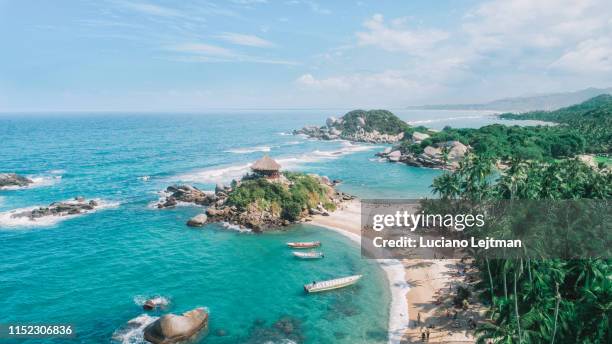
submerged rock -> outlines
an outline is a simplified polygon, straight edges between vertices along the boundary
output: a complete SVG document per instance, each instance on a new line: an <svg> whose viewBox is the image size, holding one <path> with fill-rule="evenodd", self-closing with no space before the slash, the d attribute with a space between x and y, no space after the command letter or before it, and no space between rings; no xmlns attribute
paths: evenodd
<svg viewBox="0 0 612 344"><path fill-rule="evenodd" d="M13 173L0 173L0 188L7 187L15 186L18 187L22 187L27 186L33 182L32 180L23 176Z"/></svg>
<svg viewBox="0 0 612 344"><path fill-rule="evenodd" d="M199 214L191 218L187 223L187 225L193 227L201 227L206 223L208 218L206 214Z"/></svg>
<svg viewBox="0 0 612 344"><path fill-rule="evenodd" d="M202 308L198 308L191 311L186 312L181 315L170 314L166 314L147 326L144 330L144 338L148 341L155 344L168 344L181 342L189 339L208 326L208 313Z"/></svg>

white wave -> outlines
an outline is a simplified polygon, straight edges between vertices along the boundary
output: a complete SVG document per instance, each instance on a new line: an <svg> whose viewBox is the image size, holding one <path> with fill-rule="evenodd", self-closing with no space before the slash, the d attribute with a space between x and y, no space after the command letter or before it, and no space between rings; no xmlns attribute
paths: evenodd
<svg viewBox="0 0 612 344"><path fill-rule="evenodd" d="M115 331L112 336L112 340L124 344L135 344L148 343L144 338L144 330L147 326L159 318L145 314L141 314L141 315L128 321L125 326Z"/></svg>
<svg viewBox="0 0 612 344"><path fill-rule="evenodd" d="M162 307L167 307L170 303L170 302L169 298L163 296L157 295L151 297L151 296L138 295L133 298L134 303L139 306L143 306L144 305L146 301L150 300L156 305Z"/></svg>
<svg viewBox="0 0 612 344"><path fill-rule="evenodd" d="M273 147L267 146L254 146L256 147L242 148L230 149L225 151L225 152L237 154L245 154L257 152L270 152L272 148Z"/></svg>
<svg viewBox="0 0 612 344"><path fill-rule="evenodd" d="M0 190L15 190L28 189L46 186L50 186L55 184L62 180L62 175L54 175L50 176L25 176L33 182L25 186L10 186L0 187Z"/></svg>
<svg viewBox="0 0 612 344"><path fill-rule="evenodd" d="M233 224L226 222L221 222L221 225L226 229L233 230L242 233L249 233L253 231L249 228L242 226Z"/></svg>
<svg viewBox="0 0 612 344"><path fill-rule="evenodd" d="M83 211L79 214L59 216L53 215L42 217L41 218L31 219L27 217L15 217L13 215L47 206L34 206L15 209L4 212L0 212L0 229L20 227L45 227L52 226L60 222L80 216L111 208L115 208L119 206L121 202L115 202L98 199L93 199L99 204L95 209L87 211L88 210ZM77 202L73 200L61 201L66 203Z"/></svg>
<svg viewBox="0 0 612 344"><path fill-rule="evenodd" d="M285 136L289 136L293 135L292 133L288 132L279 132L278 135Z"/></svg>
<svg viewBox="0 0 612 344"><path fill-rule="evenodd" d="M55 169L53 170L49 170L48 173L56 175L61 174L65 174L66 172L66 170L62 169Z"/></svg>
<svg viewBox="0 0 612 344"><path fill-rule="evenodd" d="M290 141L282 144L285 146L296 145L302 144L305 142L301 141Z"/></svg>
<svg viewBox="0 0 612 344"><path fill-rule="evenodd" d="M148 175L144 175L146 176L141 176L137 178L140 180L146 182L150 180L150 176Z"/></svg>
<svg viewBox="0 0 612 344"><path fill-rule="evenodd" d="M342 141L342 147L336 150L328 151L317 150L294 157L286 157L276 158L276 161L282 166L283 170L298 170L305 164L318 162L328 160L337 159L345 155L381 148L381 146L371 145L354 144L347 141ZM212 183L227 183L234 179L238 179L248 173L252 163L215 167L180 175L171 179L174 181L184 181L211 184Z"/></svg>
<svg viewBox="0 0 612 344"><path fill-rule="evenodd" d="M439 122L450 121L468 119L475 119L491 117L494 115L488 114L484 114L482 115L460 116L431 119L423 120L407 121L407 123L411 125L420 124L435 123Z"/></svg>

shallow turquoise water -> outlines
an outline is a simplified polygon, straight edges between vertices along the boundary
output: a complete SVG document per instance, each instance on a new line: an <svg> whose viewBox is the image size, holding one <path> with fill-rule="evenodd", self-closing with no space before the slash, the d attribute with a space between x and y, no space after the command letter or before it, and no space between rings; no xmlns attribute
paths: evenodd
<svg viewBox="0 0 612 344"><path fill-rule="evenodd" d="M38 179L38 187L0 192L0 322L68 322L76 324L79 343L108 342L125 326L127 321L144 313L133 300L140 296L163 295L171 300L170 312L182 312L198 306L208 307L211 313L210 334L201 341L207 343L263 343L269 340L280 343L287 335L275 330L273 323L284 316L296 320L294 334L303 343L385 343L390 297L383 271L371 261L362 259L356 246L338 234L310 226L294 226L290 231L260 235L243 234L214 225L198 230L188 228L183 223L203 209L194 207L182 207L159 211L149 206L158 199L158 192L173 183L185 181L210 190L218 182L227 182L245 172L248 164L267 152L287 169L313 172L344 180L341 189L363 198L411 198L427 196L432 179L441 172L378 161L373 154L384 146L352 145L341 142L319 142L286 134L293 129L308 124L320 124L330 114L318 111L286 111L266 114L251 112L229 114L165 115L8 115L0 116L0 172L18 172ZM105 200L114 207L54 223L19 226L6 215L7 211L69 199L78 195ZM357 273L365 274L363 280L351 288L319 295L303 295L302 285L311 281ZM322 240L326 258L320 261L296 261L283 243L293 240ZM215 336L218 329L226 330L227 336ZM53 341L31 340L28 343Z"/></svg>

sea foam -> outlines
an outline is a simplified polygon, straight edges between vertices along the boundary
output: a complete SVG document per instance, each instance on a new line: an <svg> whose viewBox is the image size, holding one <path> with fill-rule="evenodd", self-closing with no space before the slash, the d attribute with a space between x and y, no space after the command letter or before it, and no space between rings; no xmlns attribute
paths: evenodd
<svg viewBox="0 0 612 344"><path fill-rule="evenodd" d="M284 170L298 170L305 164L336 159L349 154L381 148L381 146L353 144L347 141L341 141L343 146L338 149L329 151L321 150L317 150L294 157L280 157L275 160L281 165ZM191 172L174 177L171 181L183 181L209 184L220 183L227 183L234 179L239 179L248 172L252 163L245 164L228 165Z"/></svg>
<svg viewBox="0 0 612 344"><path fill-rule="evenodd" d="M141 314L141 315L128 321L126 325L119 329L118 329L113 333L112 338L114 342L125 344L135 344L148 343L144 338L144 330L147 326L159 318L145 314Z"/></svg>
<svg viewBox="0 0 612 344"><path fill-rule="evenodd" d="M237 154L247 154L257 152L270 152L272 148L273 147L267 146L257 146L253 147L241 148L230 149L225 151L225 152Z"/></svg>

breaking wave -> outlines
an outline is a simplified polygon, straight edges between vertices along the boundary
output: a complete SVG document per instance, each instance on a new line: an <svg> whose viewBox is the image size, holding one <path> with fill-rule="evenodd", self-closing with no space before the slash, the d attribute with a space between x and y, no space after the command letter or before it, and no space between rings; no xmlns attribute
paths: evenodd
<svg viewBox="0 0 612 344"><path fill-rule="evenodd" d="M329 160L337 159L345 155L380 148L380 146L354 144L347 141L342 141L342 147L335 150L327 151L317 150L294 157L280 157L275 159L282 166L284 170L297 170L305 164ZM221 183L227 183L234 179L238 179L248 172L251 165L251 163L236 165L228 165L196 171L176 176L171 180L176 180L208 184Z"/></svg>
<svg viewBox="0 0 612 344"><path fill-rule="evenodd" d="M137 317L130 320L122 327L118 329L113 333L112 338L113 342L117 343L126 344L135 344L148 343L144 338L144 330L147 326L159 318L146 314L142 314Z"/></svg>
<svg viewBox="0 0 612 344"><path fill-rule="evenodd" d="M253 147L243 148L230 149L225 151L225 152L237 154L247 154L257 152L270 152L272 148L273 147L267 146L257 146Z"/></svg>

